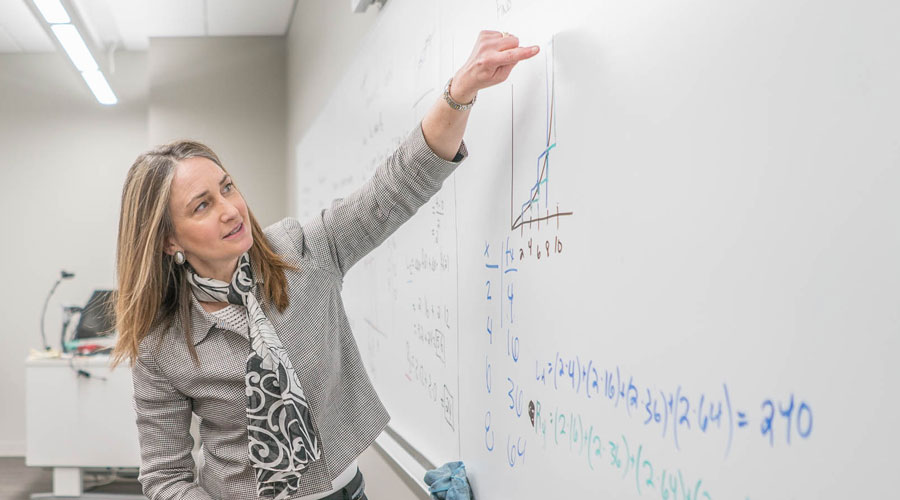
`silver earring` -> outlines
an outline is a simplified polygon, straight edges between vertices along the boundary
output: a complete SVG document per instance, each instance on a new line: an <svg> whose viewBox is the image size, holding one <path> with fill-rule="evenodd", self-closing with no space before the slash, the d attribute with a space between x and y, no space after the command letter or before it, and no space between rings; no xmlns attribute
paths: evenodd
<svg viewBox="0 0 900 500"><path fill-rule="evenodd" d="M185 261L185 256L183 252L179 250L175 252L174 259L176 263L176 264L180 265L184 263Z"/></svg>

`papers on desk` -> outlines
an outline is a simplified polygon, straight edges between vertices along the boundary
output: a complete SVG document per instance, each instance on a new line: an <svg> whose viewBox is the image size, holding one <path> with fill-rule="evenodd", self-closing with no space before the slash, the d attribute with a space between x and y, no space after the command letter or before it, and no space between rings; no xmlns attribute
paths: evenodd
<svg viewBox="0 0 900 500"><path fill-rule="evenodd" d="M40 359L64 359L68 358L89 356L103 353L108 354L114 346L116 341L116 335L108 335L82 339L74 340L66 342L66 348L68 352L62 352L56 349L42 350L31 348L28 357L29 360Z"/></svg>
<svg viewBox="0 0 900 500"><path fill-rule="evenodd" d="M64 354L55 349L45 350L39 350L31 348L29 353L28 360L41 359L53 359L60 358Z"/></svg>

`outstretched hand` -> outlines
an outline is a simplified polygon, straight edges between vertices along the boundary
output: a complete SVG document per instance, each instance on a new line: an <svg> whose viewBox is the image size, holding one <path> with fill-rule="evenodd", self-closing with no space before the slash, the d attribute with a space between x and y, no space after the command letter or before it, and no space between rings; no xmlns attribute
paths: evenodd
<svg viewBox="0 0 900 500"><path fill-rule="evenodd" d="M520 61L534 56L540 51L538 46L519 47L519 40L516 36L496 31L485 30L480 32L472 52L468 59L456 73L453 78L450 90L451 98L460 103L467 103L472 101L478 90L492 86L505 81L516 64Z"/></svg>
<svg viewBox="0 0 900 500"><path fill-rule="evenodd" d="M478 91L505 81L514 67L519 61L530 58L539 52L539 46L520 47L518 38L507 33L486 30L480 32L472 52L468 59L452 78L449 91L451 97L456 103L465 104L472 102ZM426 144L440 157L449 161L453 159L459 151L470 109L458 110L449 105L441 96L435 102L422 120L422 131Z"/></svg>

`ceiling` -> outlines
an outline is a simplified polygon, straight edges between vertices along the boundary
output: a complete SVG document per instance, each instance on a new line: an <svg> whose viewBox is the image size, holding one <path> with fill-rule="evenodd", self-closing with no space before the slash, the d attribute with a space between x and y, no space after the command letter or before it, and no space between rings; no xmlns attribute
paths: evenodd
<svg viewBox="0 0 900 500"><path fill-rule="evenodd" d="M63 4L77 9L95 46L110 50L123 50L140 51L147 50L150 37L256 36L284 36L289 28L296 0L65 0ZM0 0L0 53L56 52L56 47L26 3L32 0Z"/></svg>

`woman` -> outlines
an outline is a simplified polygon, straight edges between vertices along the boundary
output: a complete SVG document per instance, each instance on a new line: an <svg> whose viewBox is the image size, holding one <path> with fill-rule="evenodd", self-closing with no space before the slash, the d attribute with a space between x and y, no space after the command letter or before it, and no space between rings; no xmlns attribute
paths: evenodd
<svg viewBox="0 0 900 500"><path fill-rule="evenodd" d="M129 170L123 191L117 255L118 290L116 304L118 338L112 365L131 360L142 463L138 477L149 500L189 499L366 499L356 460L390 420L364 371L340 298L342 278L351 266L389 236L440 188L442 182L468 154L462 139L469 111L463 104L474 102L477 91L504 81L517 62L537 54L538 47L519 47L517 38L506 33L482 31L467 62L451 79L444 94L396 151L361 188L323 210L305 225L290 216L262 230L216 154L199 142L176 141L140 155ZM192 412L198 414L204 461L195 483L190 426Z"/></svg>

